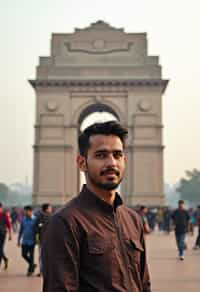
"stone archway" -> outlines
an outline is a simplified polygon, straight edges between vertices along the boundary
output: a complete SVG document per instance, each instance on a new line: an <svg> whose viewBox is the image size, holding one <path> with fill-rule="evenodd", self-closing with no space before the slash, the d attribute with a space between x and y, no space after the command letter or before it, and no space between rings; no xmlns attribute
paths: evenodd
<svg viewBox="0 0 200 292"><path fill-rule="evenodd" d="M82 122L86 117L87 116L93 113L98 112L106 112L111 113L114 117L115 115L116 119L120 121L120 119L118 115L113 109L113 108L105 104L99 103L96 103L92 104L84 109L81 113L78 121L79 125L82 123Z"/></svg>
<svg viewBox="0 0 200 292"><path fill-rule="evenodd" d="M29 81L34 88L36 95L36 113L34 159L34 175L33 202L39 204L47 201L53 204L62 204L77 194L79 190L76 160L79 125L84 116L96 110L108 111L115 115L129 131L129 136L126 149L127 157L127 168L121 191L125 196L125 201L130 205L142 204L155 205L163 204L164 200L163 189L163 156L162 133L162 113L161 109L162 97L168 81L162 79L158 56L148 56L147 51L146 33L126 33L121 29L117 29L102 21L99 21L84 29L76 29L74 33L69 34L53 34L51 45L51 55L47 57L40 57L40 63L37 69L37 79Z"/></svg>

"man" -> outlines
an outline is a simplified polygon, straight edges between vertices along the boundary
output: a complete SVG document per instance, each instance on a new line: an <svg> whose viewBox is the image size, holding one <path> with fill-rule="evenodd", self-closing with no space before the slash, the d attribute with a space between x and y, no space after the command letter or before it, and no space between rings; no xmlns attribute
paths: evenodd
<svg viewBox="0 0 200 292"><path fill-rule="evenodd" d="M104 123L97 123L87 128L79 137L79 149L80 153L77 158L78 168L85 173L86 183L78 197L73 199L52 217L49 222L43 236L42 246L43 274L44 278L43 287L43 292L112 292L116 291L125 292L147 292L151 291L147 265L143 229L140 217L136 212L124 206L121 198L115 191L119 185L124 175L125 167L125 158L124 149L127 130L117 123L112 121Z"/></svg>
<svg viewBox="0 0 200 292"><path fill-rule="evenodd" d="M195 244L193 248L194 250L195 248L195 250L200 248L200 204L197 208L196 217L195 215L196 219L196 223L198 227L198 234L196 239Z"/></svg>
<svg viewBox="0 0 200 292"><path fill-rule="evenodd" d="M163 229L166 234L169 234L170 232L170 228L171 216L171 212L168 206L166 206L163 211Z"/></svg>
<svg viewBox="0 0 200 292"><path fill-rule="evenodd" d="M36 240L39 246L39 267L40 271L37 275L37 276L41 276L42 271L41 254L41 242L43 231L43 230L45 226L49 220L52 213L52 206L48 203L44 203L42 206L42 210L38 213L36 217L35 230L36 236Z"/></svg>
<svg viewBox="0 0 200 292"><path fill-rule="evenodd" d="M140 212L139 212L141 216L143 226L144 230L145 233L148 234L151 232L150 226L149 225L147 216L148 212L148 208L145 206L141 206L140 208Z"/></svg>
<svg viewBox="0 0 200 292"><path fill-rule="evenodd" d="M18 215L17 208L15 207L13 207L11 211L11 216L12 224L13 232L16 233L18 229Z"/></svg>
<svg viewBox="0 0 200 292"><path fill-rule="evenodd" d="M25 206L24 209L25 215L22 219L19 232L18 241L18 246L22 248L22 256L28 264L27 276L31 276L34 272L36 266L34 263L34 259L35 239L35 222L36 218L33 215L31 206Z"/></svg>
<svg viewBox="0 0 200 292"><path fill-rule="evenodd" d="M183 200L179 200L178 203L178 209L176 209L172 215L172 217L175 227L175 236L178 250L179 254L179 258L180 260L184 260L185 239L185 235L187 231L189 220L189 216L187 212L184 208L184 202Z"/></svg>
<svg viewBox="0 0 200 292"><path fill-rule="evenodd" d="M8 214L3 210L3 205L4 204L0 203L0 266L3 258L4 262L4 269L6 270L8 267L8 259L5 255L4 251L4 247L7 233L8 230L8 239L10 240L12 239L11 230L11 222L10 222Z"/></svg>

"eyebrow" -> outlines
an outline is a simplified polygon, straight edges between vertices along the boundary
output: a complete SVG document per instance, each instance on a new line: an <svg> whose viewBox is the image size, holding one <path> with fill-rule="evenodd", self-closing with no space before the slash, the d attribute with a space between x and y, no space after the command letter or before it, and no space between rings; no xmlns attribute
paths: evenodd
<svg viewBox="0 0 200 292"><path fill-rule="evenodd" d="M124 151L120 149L109 150L105 149L99 149L101 150L97 150L93 153L109 153L118 152L123 153Z"/></svg>

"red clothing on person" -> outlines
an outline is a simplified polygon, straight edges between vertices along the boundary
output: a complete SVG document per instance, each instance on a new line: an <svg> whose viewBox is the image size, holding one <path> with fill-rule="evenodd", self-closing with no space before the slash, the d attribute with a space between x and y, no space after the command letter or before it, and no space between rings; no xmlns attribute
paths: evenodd
<svg viewBox="0 0 200 292"><path fill-rule="evenodd" d="M3 213L0 213L0 221L1 223L3 219L4 220L6 229L9 230L11 229L11 224L8 214L7 215L4 211Z"/></svg>

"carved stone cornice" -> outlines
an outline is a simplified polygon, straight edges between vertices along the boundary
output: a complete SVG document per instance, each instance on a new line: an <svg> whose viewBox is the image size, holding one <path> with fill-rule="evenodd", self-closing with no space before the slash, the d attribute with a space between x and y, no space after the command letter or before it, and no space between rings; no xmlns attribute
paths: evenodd
<svg viewBox="0 0 200 292"><path fill-rule="evenodd" d="M80 86L78 87L85 86L89 87L94 86L113 86L120 87L118 86L129 87L141 86L158 87L162 87L162 93L164 92L169 81L170 80L160 79L108 79L73 79L60 80L52 79L51 80L45 79L38 79L34 80L29 80L29 82L32 86L33 88L44 87L75 87Z"/></svg>

